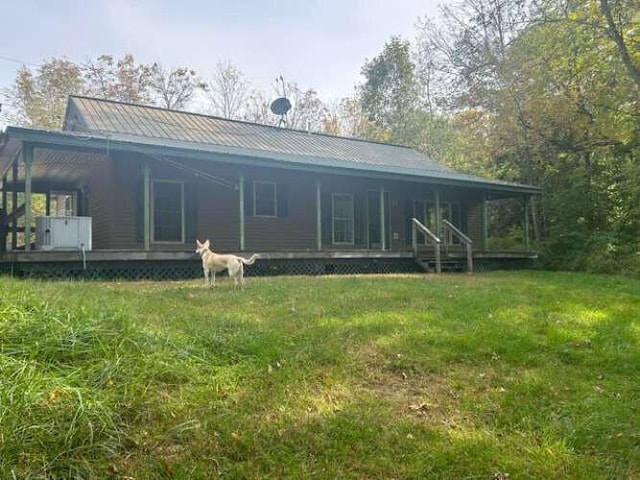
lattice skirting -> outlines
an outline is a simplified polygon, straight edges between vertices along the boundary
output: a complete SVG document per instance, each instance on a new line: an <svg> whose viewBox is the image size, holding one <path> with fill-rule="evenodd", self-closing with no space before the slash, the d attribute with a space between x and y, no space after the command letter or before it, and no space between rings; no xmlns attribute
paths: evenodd
<svg viewBox="0 0 640 480"><path fill-rule="evenodd" d="M0 273L29 278L60 279L133 280L180 280L203 277L200 260L184 261L120 261L106 262L102 261L90 262L85 267L82 262L32 262L0 264ZM330 260L260 260L253 265L245 267L245 276L304 275L355 274L380 273L415 273L421 271L412 259L332 259Z"/></svg>

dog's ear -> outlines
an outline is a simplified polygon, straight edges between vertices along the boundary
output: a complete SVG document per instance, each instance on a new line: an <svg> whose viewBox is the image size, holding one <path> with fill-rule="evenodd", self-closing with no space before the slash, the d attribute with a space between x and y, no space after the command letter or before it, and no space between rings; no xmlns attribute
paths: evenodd
<svg viewBox="0 0 640 480"><path fill-rule="evenodd" d="M197 239L196 238L196 243L198 247L201 247L202 245L202 243Z"/></svg>
<svg viewBox="0 0 640 480"><path fill-rule="evenodd" d="M204 243L205 244L202 244L203 247L208 249L210 246L210 242L208 238Z"/></svg>

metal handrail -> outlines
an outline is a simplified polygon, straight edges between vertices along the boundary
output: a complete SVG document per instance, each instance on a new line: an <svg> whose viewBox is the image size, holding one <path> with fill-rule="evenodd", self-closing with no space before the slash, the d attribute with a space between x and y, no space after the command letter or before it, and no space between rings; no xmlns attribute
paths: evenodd
<svg viewBox="0 0 640 480"><path fill-rule="evenodd" d="M471 273L473 272L473 262L472 247L473 241L459 229L446 219L442 219L443 224L445 228L449 229L453 234L457 236L460 240L466 247L468 272Z"/></svg>
<svg viewBox="0 0 640 480"><path fill-rule="evenodd" d="M414 252L415 257L418 258L418 251L417 234L418 230L419 230L433 241L435 245L435 251L436 273L441 273L441 254L440 252L441 240L432 232L419 221L415 218L412 218L412 244Z"/></svg>

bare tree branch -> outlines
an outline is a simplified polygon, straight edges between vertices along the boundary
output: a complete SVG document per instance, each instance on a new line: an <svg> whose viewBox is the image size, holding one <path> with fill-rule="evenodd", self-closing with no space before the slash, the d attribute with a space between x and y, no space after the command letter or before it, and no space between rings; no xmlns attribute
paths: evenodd
<svg viewBox="0 0 640 480"><path fill-rule="evenodd" d="M618 49L622 61L629 74L636 85L640 90L640 68L634 64L628 49L618 25L614 21L610 5L608 0L600 0L600 9L607 22L609 36L615 43Z"/></svg>
<svg viewBox="0 0 640 480"><path fill-rule="evenodd" d="M174 68L168 69L159 64L152 65L151 83L150 88L157 94L157 103L161 106L168 109L182 109L186 107L195 94L198 89L206 89L206 83L202 82L198 75L194 70L186 68Z"/></svg>

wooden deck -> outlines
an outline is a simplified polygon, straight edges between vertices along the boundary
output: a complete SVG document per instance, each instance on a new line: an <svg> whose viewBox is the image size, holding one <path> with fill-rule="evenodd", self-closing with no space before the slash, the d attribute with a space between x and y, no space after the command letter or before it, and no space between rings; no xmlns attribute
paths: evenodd
<svg viewBox="0 0 640 480"><path fill-rule="evenodd" d="M413 258L413 252L389 252L377 250L352 250L348 251L310 251L288 252L268 252L260 253L260 260L280 260L287 259L291 260L310 259L320 260L339 259L369 259L392 258ZM150 251L136 250L92 250L84 253L87 262L92 261L172 261L197 259L198 255L194 252L178 251L166 251L154 250ZM83 252L79 250L34 250L28 251L17 250L0 254L0 263L61 262L83 260ZM233 252L223 252L248 257L251 253Z"/></svg>
<svg viewBox="0 0 640 480"><path fill-rule="evenodd" d="M77 250L35 250L27 251L17 250L0 254L0 273L33 278L70 278L83 277L113 279L168 279L195 278L201 276L201 264L197 253L188 251L96 250L85 252ZM341 273L412 273L425 272L421 266L428 265L429 251L421 252L422 263L417 261L412 251L389 252L377 250L346 250L336 251L260 252L260 259L253 265L246 268L246 276L258 275L263 276L289 274L311 275ZM482 270L482 265L517 268L537 258L536 252L491 252L473 251L474 263ZM450 271L464 271L464 255L460 250L443 253L443 261L447 262ZM224 252L248 257L249 253L237 252Z"/></svg>

